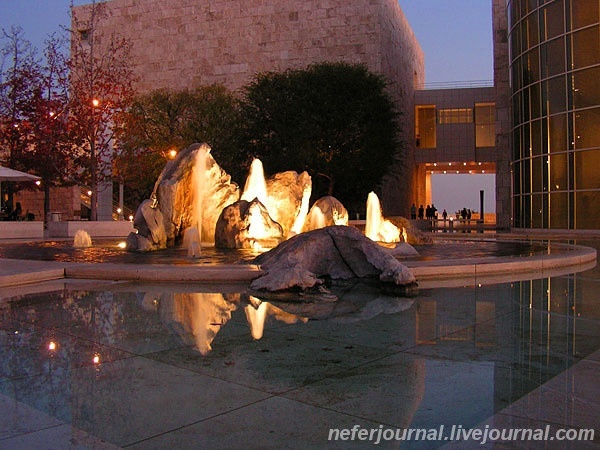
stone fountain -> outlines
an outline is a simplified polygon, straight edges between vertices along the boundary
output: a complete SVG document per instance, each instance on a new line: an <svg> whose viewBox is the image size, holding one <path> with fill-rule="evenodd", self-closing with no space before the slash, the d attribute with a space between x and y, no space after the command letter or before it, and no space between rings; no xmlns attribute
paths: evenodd
<svg viewBox="0 0 600 450"><path fill-rule="evenodd" d="M137 251L157 250L181 244L184 237L189 257L199 257L203 244L221 248L274 249L255 260L265 269L261 276L251 284L251 289L273 291L295 288L306 289L321 285L324 277L335 279L359 278L376 276L383 282L401 286L415 286L415 278L385 247L378 245L375 241L398 243L402 241L400 231L381 215L381 207L374 193L368 200L368 210L373 212L367 218L368 237L348 224L348 210L336 199L328 196L318 200L309 211L308 205L312 189L311 177L305 172L286 171L266 178L262 164L258 159L253 161L243 192L239 188L213 158L208 144L194 144L178 154L177 158L167 164L157 180L151 198L142 203L135 216L134 223L137 233L131 233L127 240L127 249Z"/></svg>

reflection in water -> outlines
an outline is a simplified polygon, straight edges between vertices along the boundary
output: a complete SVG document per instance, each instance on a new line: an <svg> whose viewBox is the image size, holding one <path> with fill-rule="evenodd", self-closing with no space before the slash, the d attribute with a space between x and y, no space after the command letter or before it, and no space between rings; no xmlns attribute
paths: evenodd
<svg viewBox="0 0 600 450"><path fill-rule="evenodd" d="M231 318L231 313L237 309L237 303L225 299L222 294L208 293L184 293L182 294L171 294L169 300L163 299L160 303L165 309L161 311L163 319L179 323L182 327L180 336L188 345L191 338L201 354L205 355L212 350L211 344L219 331Z"/></svg>
<svg viewBox="0 0 600 450"><path fill-rule="evenodd" d="M416 300L388 297L366 285L331 287L339 300L334 302L305 301L292 303L281 299L252 297L242 293L185 293L193 286L115 284L85 291L79 285L49 292L21 296L0 302L0 394L120 446L160 432L147 426L156 422L157 404L164 416L181 418L172 428L204 415L207 409L227 398L247 402L246 392L239 394L240 385L275 395L283 392L293 400L396 427L429 428L454 425L474 426L560 373L600 347L598 271L581 274L476 287L424 289ZM3 416L4 429L21 430L21 416L16 414ZM580 403L566 403L561 406L566 418L576 413ZM302 420L301 413L282 413L291 424ZM226 339L237 325L244 335L240 338ZM575 378L566 389L578 389ZM278 332L265 332L275 323ZM181 340L191 346L182 349Z"/></svg>
<svg viewBox="0 0 600 450"><path fill-rule="evenodd" d="M162 319L171 324L181 338L186 344L195 346L202 355L207 355L212 349L212 343L216 336L231 318L232 312L236 311L241 302L248 303L244 308L252 337L257 340L263 337L265 324L271 317L277 321L289 324L300 322L306 323L308 319L285 311L267 302L263 302L257 298L243 294L197 293L176 293L174 294L163 294L159 302Z"/></svg>
<svg viewBox="0 0 600 450"><path fill-rule="evenodd" d="M289 313L267 302L262 301L255 297L249 295L250 304L245 307L245 311L246 317L250 326L252 337L257 340L262 338L264 330L265 320L269 317L273 317L278 321L288 324L300 322L304 323L308 322L308 318L292 314Z"/></svg>

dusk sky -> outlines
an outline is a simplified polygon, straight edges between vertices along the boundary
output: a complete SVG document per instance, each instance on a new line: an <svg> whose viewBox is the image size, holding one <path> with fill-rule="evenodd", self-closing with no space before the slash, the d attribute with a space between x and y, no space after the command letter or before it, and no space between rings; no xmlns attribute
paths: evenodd
<svg viewBox="0 0 600 450"><path fill-rule="evenodd" d="M459 81L493 80L493 66L491 0L398 0L425 54L426 82L431 83ZM46 36L60 29L60 25L68 25L70 0L0 0L0 28L9 30L12 25L20 25L24 30L26 38L41 50ZM433 200L440 211L445 208L451 211L465 207L479 210L479 189L486 190L486 212L495 212L495 205L492 200L494 187L493 175L478 177L449 175L434 177L432 186ZM89 3L89 1L75 0L74 5Z"/></svg>

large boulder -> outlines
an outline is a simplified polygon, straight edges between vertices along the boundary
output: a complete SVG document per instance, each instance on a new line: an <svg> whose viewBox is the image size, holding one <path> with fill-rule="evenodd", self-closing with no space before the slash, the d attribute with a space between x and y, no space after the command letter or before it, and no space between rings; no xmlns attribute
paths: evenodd
<svg viewBox="0 0 600 450"><path fill-rule="evenodd" d="M296 234L302 231L304 220L308 211L309 201L312 190L312 180L310 176L307 172L298 173L294 171L288 171L277 173L270 177L266 180L267 198L265 205L274 221L281 225L286 237Z"/></svg>
<svg viewBox="0 0 600 450"><path fill-rule="evenodd" d="M238 200L240 196L239 186L231 181L230 177L216 162L210 153L210 147L206 144L194 144L180 152L174 160L167 163L155 184L152 198L144 202L136 214L134 225L140 237L128 239L128 248L132 250L152 250L174 245L182 240L185 230L190 227L197 227L202 242L213 243L216 222L223 209Z"/></svg>
<svg viewBox="0 0 600 450"><path fill-rule="evenodd" d="M257 198L252 201L240 200L224 208L217 222L215 229L215 248L244 248L248 249L273 248L284 240L284 232L282 227L270 217L269 213L265 207Z"/></svg>
<svg viewBox="0 0 600 450"><path fill-rule="evenodd" d="M133 224L137 232L129 234L126 241L128 250L137 251L149 251L166 248L167 242L167 238L164 225L164 219L162 213L158 208L154 207L151 200L144 200L136 212Z"/></svg>
<svg viewBox="0 0 600 450"><path fill-rule="evenodd" d="M158 205L165 219L165 228L169 243L177 241L181 238L186 228L194 225L199 229L202 242L214 243L214 232L216 223L221 212L225 207L239 199L240 193L238 185L232 182L230 176L219 166L210 153L210 147L206 144L193 144L179 154L173 162L165 167L156 184L155 189Z"/></svg>
<svg viewBox="0 0 600 450"><path fill-rule="evenodd" d="M335 225L348 225L349 216L348 212L344 206L339 200L332 196L326 196L318 199L310 209L305 221L303 230L304 232Z"/></svg>
<svg viewBox="0 0 600 450"><path fill-rule="evenodd" d="M402 286L414 285L416 281L412 273L385 249L366 237L359 231L351 227L341 226L332 226L303 233L293 237L270 251L257 257L254 262L260 265L264 274L252 281L250 288L255 290L278 291L296 287L303 289L310 288L323 283L323 277L339 279L378 277L381 282Z"/></svg>

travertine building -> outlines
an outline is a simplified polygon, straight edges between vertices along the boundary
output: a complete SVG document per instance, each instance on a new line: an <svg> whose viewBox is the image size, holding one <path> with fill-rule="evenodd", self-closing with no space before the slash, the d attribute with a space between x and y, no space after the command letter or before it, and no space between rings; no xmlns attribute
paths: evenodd
<svg viewBox="0 0 600 450"><path fill-rule="evenodd" d="M160 88L178 89L216 83L220 83L234 90L246 84L255 73L305 67L314 62L339 61L365 64L371 71L385 75L390 85L390 92L404 118L404 133L407 141L412 142L414 109L413 92L424 84L424 58L418 43L396 0L287 0L272 2L261 0L113 0L106 2L109 17L100 23L101 34L117 33L129 39L133 45L132 55L137 74L140 78L138 89L142 92ZM402 170L399 163L385 182L383 203L387 214L407 214L413 186L411 169ZM75 16L85 17L87 5L75 8ZM410 147L409 159L413 157Z"/></svg>

